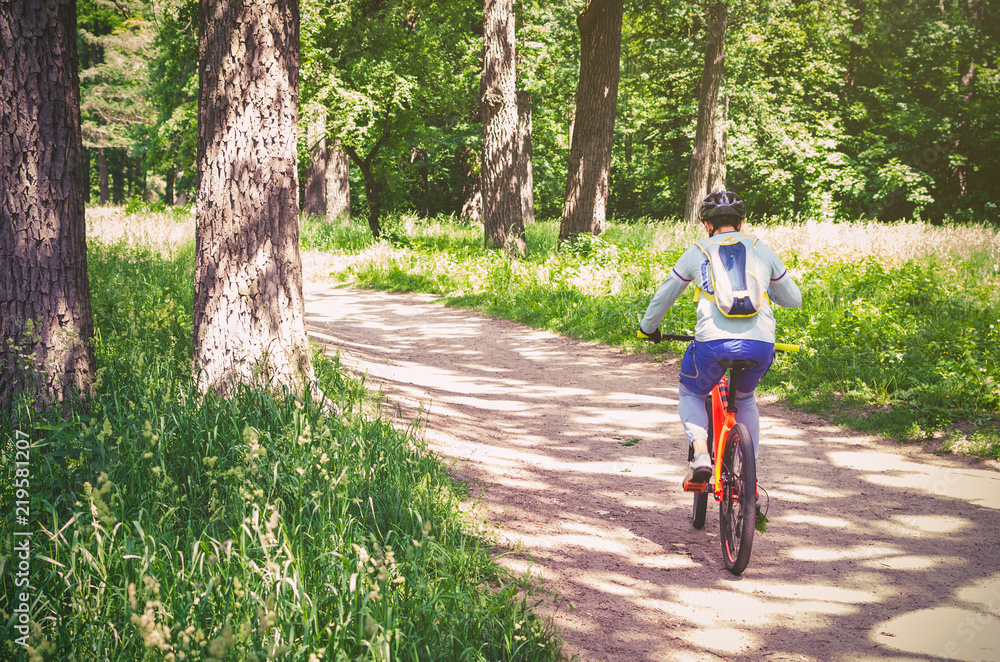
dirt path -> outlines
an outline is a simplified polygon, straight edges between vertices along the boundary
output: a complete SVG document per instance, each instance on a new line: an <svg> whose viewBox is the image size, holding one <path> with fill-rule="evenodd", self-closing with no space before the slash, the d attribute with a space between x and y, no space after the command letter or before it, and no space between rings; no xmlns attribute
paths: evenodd
<svg viewBox="0 0 1000 662"><path fill-rule="evenodd" d="M691 497L680 490L686 456L676 412L676 367L437 304L429 297L343 289L308 283L306 308L309 333L387 392L408 421L420 414L429 446L474 485L482 515L508 553L499 563L539 577L552 595L538 610L553 619L570 653L585 661L742 660L810 660L826 662L884 660L1000 660L1000 472L990 467L864 437L772 404L763 403L760 481L770 494L769 531L755 537L750 567L737 579L722 566L716 506L711 502L706 529L695 531L689 521Z"/></svg>

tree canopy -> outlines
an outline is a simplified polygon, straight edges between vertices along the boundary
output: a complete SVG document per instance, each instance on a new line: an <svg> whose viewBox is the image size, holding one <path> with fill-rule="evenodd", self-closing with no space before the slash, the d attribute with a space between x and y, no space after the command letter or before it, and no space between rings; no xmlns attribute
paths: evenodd
<svg viewBox="0 0 1000 662"><path fill-rule="evenodd" d="M728 100L728 187L743 194L752 215L791 218L923 218L934 221L998 220L990 195L1000 141L1000 76L997 69L998 5L988 0L730 0L722 97ZM459 213L470 175L469 154L478 154L483 140L477 111L482 60L482 8L453 0L305 0L302 4L301 106L318 105L327 109L327 137L340 140L352 158L352 203L356 216L383 210ZM176 182L177 191L192 191L195 133L193 105L197 74L192 68L197 18L194 0L107 2L91 0L81 4L82 67L85 128L96 124L143 161L134 171ZM673 217L683 214L707 34L707 15L701 3L660 0L626 0L624 9L621 67L607 210L610 218ZM515 4L518 89L532 95L534 205L540 217L557 217L563 206L581 46L576 20L586 2L520 0ZM130 66L146 66L149 76L117 76ZM129 50L142 37L154 46Z"/></svg>

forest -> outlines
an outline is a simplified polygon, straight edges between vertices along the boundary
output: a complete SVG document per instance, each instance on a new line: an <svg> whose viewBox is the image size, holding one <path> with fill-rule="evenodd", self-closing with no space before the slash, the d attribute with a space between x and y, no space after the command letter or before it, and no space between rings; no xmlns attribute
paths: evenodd
<svg viewBox="0 0 1000 662"><path fill-rule="evenodd" d="M466 510L472 494L412 426L386 415L383 396L306 336L302 255L329 260L322 278L369 288L433 293L439 301L665 362L677 346L638 347L634 324L657 284L701 228L688 222L693 190L723 184L746 199L752 230L780 253L805 294L806 305L777 318L780 339L803 344L801 355L779 358L761 393L850 429L993 462L1000 458L1000 246L995 202L998 136L997 7L995 0L676 1L267 0L5 0L0 7L0 496L8 511L0 520L3 659L58 660L565 660L561 630L535 610L559 590L497 565L497 537ZM816 578L855 561L864 610L903 611L887 596L868 603L872 577L886 572L840 552L853 544L871 548L869 522L897 516L870 509L869 482L808 487L798 501L829 515L778 526L839 527L861 541L833 545L835 561L808 564L787 555L769 567L797 565L801 587L830 592ZM982 495L958 496L936 538L904 525L902 536L931 545L927 558L906 556L907 577L887 593L932 595L946 564L964 578L994 572L980 554L983 531L960 520ZM859 603L855 597L820 608L824 637L835 640L848 628L835 618ZM695 311L690 299L673 308L663 330L691 331ZM805 601L793 605L782 592L773 630L786 632ZM961 566L943 544L967 536L976 558ZM663 537L660 547L681 563L702 563L689 553ZM838 499L850 499L863 514L848 526ZM691 595L706 597L702 575ZM697 616L685 631L705 631Z"/></svg>
<svg viewBox="0 0 1000 662"><path fill-rule="evenodd" d="M1000 103L997 50L1000 21L995 3L985 0L745 0L727 3L724 73L718 94L724 121L726 185L744 196L752 219L776 217L786 221L858 219L996 223L999 215L989 190L997 182ZM475 193L483 138L479 114L483 19L481 6L452 0L306 0L301 3L299 178L306 212L311 169L349 163L351 213L362 218L372 210L477 216ZM132 198L169 205L192 200L196 185L198 7L194 1L130 2L78 1L83 136L89 157L89 199L121 203ZM608 219L669 218L683 215L712 7L701 2L625 1L606 211ZM582 51L577 20L584 2L515 2L517 90L530 99L530 144L535 212L541 218L560 216L564 202Z"/></svg>

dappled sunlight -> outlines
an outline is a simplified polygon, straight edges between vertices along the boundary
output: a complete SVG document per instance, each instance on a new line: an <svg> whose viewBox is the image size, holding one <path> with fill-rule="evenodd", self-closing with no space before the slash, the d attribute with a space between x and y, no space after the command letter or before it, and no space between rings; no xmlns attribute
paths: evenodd
<svg viewBox="0 0 1000 662"><path fill-rule="evenodd" d="M959 562L950 557L929 557L907 556L895 556L863 561L862 565L866 567L876 569L887 568L897 570L923 571L932 569L939 566L953 564Z"/></svg>
<svg viewBox="0 0 1000 662"><path fill-rule="evenodd" d="M849 526L851 524L847 520L840 518L825 517L805 514L796 514L782 517L782 521L798 524L807 524L813 526L840 528Z"/></svg>
<svg viewBox="0 0 1000 662"><path fill-rule="evenodd" d="M799 560L816 561L853 560L877 558L901 554L903 550L896 548L864 545L841 549L834 549L815 547L796 547L787 551L787 555L791 558Z"/></svg>
<svg viewBox="0 0 1000 662"><path fill-rule="evenodd" d="M815 603L832 602L853 605L877 601L881 597L869 587L864 590L844 588L827 584L795 584L777 583L770 581L745 579L731 584L731 589L744 593L788 600L805 600Z"/></svg>
<svg viewBox="0 0 1000 662"><path fill-rule="evenodd" d="M932 652L945 659L973 662L996 662L1000 657L1000 575L994 575L983 581L970 583L954 592L954 604L919 610L900 615L874 626L871 635L879 644L895 650L916 653Z"/></svg>
<svg viewBox="0 0 1000 662"><path fill-rule="evenodd" d="M718 627L707 627L686 632L681 636L694 645L704 649L724 654L737 654L759 646L759 640L741 629Z"/></svg>
<svg viewBox="0 0 1000 662"><path fill-rule="evenodd" d="M924 533L954 533L970 526L970 522L962 518L939 515L894 515L892 519L897 522L909 528L917 530Z"/></svg>
<svg viewBox="0 0 1000 662"><path fill-rule="evenodd" d="M997 558L982 552L982 536L997 537L998 474L929 456L920 464L876 440L831 426L786 420L776 405L763 403L760 479L769 501L767 532L756 536L750 566L738 579L724 569L720 551L718 504L710 497L705 529L696 531L690 523L692 497L679 486L687 467L685 442L676 409L676 369L500 322L493 328L475 314L417 302L387 313L370 301L406 299L408 295L346 293L340 302L334 290L329 302L310 304L312 337L337 344L342 362L362 372L387 393L389 403L406 402L399 424L419 415L425 442L467 483L486 537L500 547L498 563L514 574L535 577L548 597L538 607L571 642L587 642L585 660L625 661L618 650L646 651L628 662L723 659L796 660L798 650L809 650L811 661L864 662L887 655L898 660L944 656L941 642L916 630L963 624L953 612L1000 618L1000 584L983 583L982 577L996 572ZM978 652L992 640L979 634L974 643ZM439 324L449 337L443 344L434 330ZM385 347L380 328L394 328ZM967 652L953 659L989 659Z"/></svg>
<svg viewBox="0 0 1000 662"><path fill-rule="evenodd" d="M915 489L938 496L950 497L994 509L1000 509L1000 473L988 470L970 469L959 469L916 463L888 453L869 451L833 452L828 454L830 461L839 466L872 473L864 476L869 482L883 486Z"/></svg>

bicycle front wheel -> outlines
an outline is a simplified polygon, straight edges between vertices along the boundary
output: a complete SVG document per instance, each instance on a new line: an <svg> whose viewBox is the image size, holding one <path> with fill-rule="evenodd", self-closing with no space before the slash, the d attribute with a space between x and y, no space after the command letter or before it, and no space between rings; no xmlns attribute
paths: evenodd
<svg viewBox="0 0 1000 662"><path fill-rule="evenodd" d="M748 565L752 547L756 514L756 471L752 439L745 425L737 424L728 434L723 455L722 476L723 497L720 503L720 514L721 542L726 568L734 575L740 575Z"/></svg>

